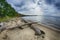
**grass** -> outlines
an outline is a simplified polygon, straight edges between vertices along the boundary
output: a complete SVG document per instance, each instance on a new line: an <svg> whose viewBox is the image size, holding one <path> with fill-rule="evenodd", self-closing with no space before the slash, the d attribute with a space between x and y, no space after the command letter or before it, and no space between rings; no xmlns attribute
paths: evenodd
<svg viewBox="0 0 60 40"><path fill-rule="evenodd" d="M5 17L0 17L0 22L3 22L11 19L15 17L11 17L7 16Z"/></svg>
<svg viewBox="0 0 60 40"><path fill-rule="evenodd" d="M14 16L10 16L0 17L0 22L8 21L9 20L16 17L21 17L26 15L18 14L18 13Z"/></svg>

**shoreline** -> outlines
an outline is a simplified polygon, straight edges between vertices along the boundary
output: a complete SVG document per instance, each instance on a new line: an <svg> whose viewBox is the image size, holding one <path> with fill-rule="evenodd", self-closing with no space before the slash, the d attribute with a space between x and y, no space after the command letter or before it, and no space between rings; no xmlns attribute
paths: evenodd
<svg viewBox="0 0 60 40"><path fill-rule="evenodd" d="M50 26L38 23L40 24L38 25L41 25L47 28L55 31L60 32L60 30Z"/></svg>
<svg viewBox="0 0 60 40"><path fill-rule="evenodd" d="M54 31L60 32L60 30L53 27L40 23L37 22L37 25L40 25L52 30L54 30ZM31 22L34 22L30 20L25 20L27 22L29 23L29 21ZM24 19L23 19L24 20Z"/></svg>

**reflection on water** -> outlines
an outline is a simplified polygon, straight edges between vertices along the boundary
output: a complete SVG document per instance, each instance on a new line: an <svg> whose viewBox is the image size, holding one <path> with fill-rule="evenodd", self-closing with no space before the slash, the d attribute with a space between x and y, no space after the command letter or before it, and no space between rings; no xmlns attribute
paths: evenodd
<svg viewBox="0 0 60 40"><path fill-rule="evenodd" d="M30 22L30 20L36 22L44 24L55 28L60 29L60 17L54 16L24 16L26 17L21 17L25 20L29 20Z"/></svg>

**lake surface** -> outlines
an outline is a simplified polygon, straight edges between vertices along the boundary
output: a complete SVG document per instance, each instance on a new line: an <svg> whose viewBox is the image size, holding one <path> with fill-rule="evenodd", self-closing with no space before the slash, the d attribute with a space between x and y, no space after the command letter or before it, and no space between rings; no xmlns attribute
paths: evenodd
<svg viewBox="0 0 60 40"><path fill-rule="evenodd" d="M25 20L32 21L44 24L45 25L55 28L60 30L60 17L56 16L24 16L26 17L21 17Z"/></svg>

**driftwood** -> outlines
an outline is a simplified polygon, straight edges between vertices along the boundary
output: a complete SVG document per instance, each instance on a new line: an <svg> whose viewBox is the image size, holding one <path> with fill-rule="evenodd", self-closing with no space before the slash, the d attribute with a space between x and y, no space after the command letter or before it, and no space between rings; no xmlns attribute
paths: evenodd
<svg viewBox="0 0 60 40"><path fill-rule="evenodd" d="M5 30L11 30L17 28L23 29L22 26L28 25L30 28L34 30L36 35L46 34L43 32L43 31L36 27L33 27L32 24L36 24L38 22L28 22L30 23L26 23L22 25L19 25L15 27L10 28L4 27L1 29L0 28L0 33Z"/></svg>
<svg viewBox="0 0 60 40"><path fill-rule="evenodd" d="M35 31L35 35L39 35L38 36L42 34L45 34L45 32L44 32L38 28L33 26L32 24L36 24L40 25L36 22L31 21L30 20L28 21L23 19L25 23L30 23L31 22L31 24L28 24L30 28L34 30Z"/></svg>
<svg viewBox="0 0 60 40"><path fill-rule="evenodd" d="M33 26L32 24L36 24L40 25L36 22L31 21L30 20L28 21L23 19L25 23L30 23L31 22L31 24L29 24L29 27L35 31L35 35L39 35L38 36L42 34L45 34L45 32L44 32L38 28Z"/></svg>
<svg viewBox="0 0 60 40"><path fill-rule="evenodd" d="M3 26L0 30L0 33L5 30L11 30L12 29L19 28L23 29L22 26L29 25L37 23L38 22L33 22L31 23L26 23L22 25L19 25L15 27L10 28L4 27Z"/></svg>
<svg viewBox="0 0 60 40"><path fill-rule="evenodd" d="M35 28L32 24L28 25L31 26L29 27L35 31L35 35L41 36L39 35L44 34L45 34L43 31L36 27Z"/></svg>

